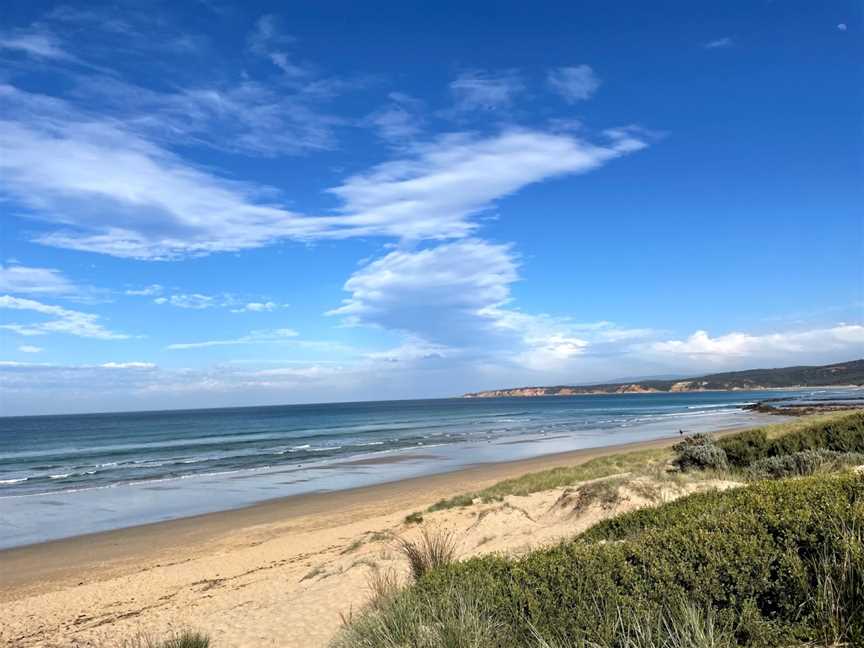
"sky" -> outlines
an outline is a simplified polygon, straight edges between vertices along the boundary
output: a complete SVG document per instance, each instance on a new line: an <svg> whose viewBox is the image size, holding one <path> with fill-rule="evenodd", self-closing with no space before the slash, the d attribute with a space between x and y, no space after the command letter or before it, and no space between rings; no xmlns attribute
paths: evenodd
<svg viewBox="0 0 864 648"><path fill-rule="evenodd" d="M853 1L607 2L230 2L222 0L59 3L11 0L0 17L0 413L7 415L456 396L467 391L528 385L571 384L848 360L864 356L863 5Z"/></svg>

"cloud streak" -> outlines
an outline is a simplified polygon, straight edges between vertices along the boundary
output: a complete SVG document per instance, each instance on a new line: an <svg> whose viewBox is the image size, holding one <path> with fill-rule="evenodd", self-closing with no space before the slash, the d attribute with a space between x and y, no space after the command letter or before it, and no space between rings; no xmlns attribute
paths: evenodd
<svg viewBox="0 0 864 648"><path fill-rule="evenodd" d="M595 143L566 134L512 129L487 137L470 134L451 134L410 148L405 155L348 178L329 192L343 203L334 214L314 216L285 209L271 198L278 193L271 188L225 179L210 171L190 165L163 148L110 122L75 119L74 112L63 118L64 102L28 94L8 86L0 86L0 105L26 105L46 116L38 122L12 118L0 122L0 143L7 152L0 160L4 191L45 222L58 226L34 238L45 245L136 259L158 260L263 247L285 239L303 241L377 235L406 240L458 238L468 236L478 227L474 217L491 208L499 200L531 184L558 177L586 173L617 158L645 148L647 144L636 130L608 130L604 139Z"/></svg>
<svg viewBox="0 0 864 648"><path fill-rule="evenodd" d="M11 331L23 336L33 336L51 334L66 334L78 337L106 340L114 340L129 339L129 335L111 331L98 322L98 315L67 309L59 306L46 304L38 301L5 295L0 297L0 309L4 309L20 311L29 311L54 318L42 322L23 324L13 323L1 324L0 328Z"/></svg>
<svg viewBox="0 0 864 648"><path fill-rule="evenodd" d="M298 333L292 329L285 328L270 330L254 331L248 334L237 338L214 340L209 340L185 343L177 343L169 344L165 349L172 350L184 350L228 346L282 342L288 339L298 336Z"/></svg>

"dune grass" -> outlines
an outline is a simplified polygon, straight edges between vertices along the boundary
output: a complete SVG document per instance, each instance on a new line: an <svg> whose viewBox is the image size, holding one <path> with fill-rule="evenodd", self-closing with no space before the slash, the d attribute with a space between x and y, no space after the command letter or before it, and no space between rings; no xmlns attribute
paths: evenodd
<svg viewBox="0 0 864 648"><path fill-rule="evenodd" d="M425 527L421 530L419 538L413 540L397 537L396 540L400 550L407 559L414 579L418 580L425 574L434 569L445 566L453 562L456 552L455 538L452 531Z"/></svg>
<svg viewBox="0 0 864 648"><path fill-rule="evenodd" d="M201 633L189 630L183 630L172 635L166 638L157 639L145 634L141 634L131 639L124 641L119 645L123 648L210 648L211 644L209 637Z"/></svg>
<svg viewBox="0 0 864 648"><path fill-rule="evenodd" d="M478 500L484 502L499 501L509 495L522 496L551 489L569 486L582 482L625 473L661 476L665 467L677 456L672 450L663 448L621 453L595 458L579 465L559 467L531 473L499 482L485 489L460 494L438 501L426 510L432 512L471 505ZM808 430L860 419L864 420L862 411L853 411L809 416L756 428L731 435L720 442L721 447L727 438L734 438L748 434L759 434L770 440L776 439Z"/></svg>
<svg viewBox="0 0 864 648"><path fill-rule="evenodd" d="M359 616L341 632L333 647L390 646L512 648L527 646L563 648L748 647L864 645L864 552L860 530L864 527L864 476L848 474L758 482L740 489L697 494L654 508L641 510L607 520L572 540L516 558L490 555L426 571L414 585L396 594L389 603Z"/></svg>
<svg viewBox="0 0 864 648"><path fill-rule="evenodd" d="M523 496L538 492L569 486L578 483L630 472L648 472L666 464L674 455L669 449L650 449L595 458L579 465L559 467L526 474L519 477L502 481L480 491L461 494L438 502L429 507L429 512L470 505L477 499L485 502L498 501L509 495Z"/></svg>

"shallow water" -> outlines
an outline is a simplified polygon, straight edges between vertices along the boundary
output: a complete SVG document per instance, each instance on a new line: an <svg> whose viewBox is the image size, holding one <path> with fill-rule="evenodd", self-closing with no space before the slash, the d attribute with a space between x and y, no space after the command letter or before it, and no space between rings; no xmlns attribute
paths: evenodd
<svg viewBox="0 0 864 648"><path fill-rule="evenodd" d="M512 460L551 453L663 437L677 432L716 429L752 423L755 416L739 408L762 398L814 396L814 391L610 395L566 397L424 400L62 416L0 418L0 548L231 508L286 495L339 489L452 470L475 463Z"/></svg>

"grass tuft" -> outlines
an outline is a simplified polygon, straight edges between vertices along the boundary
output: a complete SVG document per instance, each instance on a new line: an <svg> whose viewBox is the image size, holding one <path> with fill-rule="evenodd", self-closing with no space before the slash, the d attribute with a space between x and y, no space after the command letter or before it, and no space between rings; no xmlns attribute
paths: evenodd
<svg viewBox="0 0 864 648"><path fill-rule="evenodd" d="M418 512L413 512L404 518L404 522L407 524L419 524L423 522L423 517L422 513Z"/></svg>
<svg viewBox="0 0 864 648"><path fill-rule="evenodd" d="M426 528L421 529L420 537L414 541L403 538L397 538L399 548L408 561L412 575L416 581L432 570L452 563L456 553L456 545L452 531Z"/></svg>
<svg viewBox="0 0 864 648"><path fill-rule="evenodd" d="M185 630L163 639L155 639L148 635L139 635L122 643L122 648L209 648L211 645L209 637L201 633L188 630Z"/></svg>

